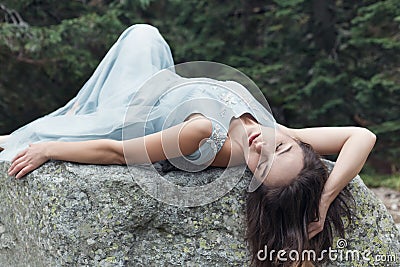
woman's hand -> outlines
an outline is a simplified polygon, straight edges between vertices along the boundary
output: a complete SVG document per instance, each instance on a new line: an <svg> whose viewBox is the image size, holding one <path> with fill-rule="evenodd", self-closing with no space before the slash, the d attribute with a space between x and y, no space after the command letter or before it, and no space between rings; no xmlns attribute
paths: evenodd
<svg viewBox="0 0 400 267"><path fill-rule="evenodd" d="M365 128L355 127L323 127L299 129L292 129L279 125L280 129L289 135L311 145L318 154L322 155L339 154L335 164L324 186L322 196L324 200L320 204L320 216L319 221L313 222L307 227L310 239L322 230L325 220L326 214L330 205L343 189L361 170L376 141L376 137L372 132Z"/></svg>
<svg viewBox="0 0 400 267"><path fill-rule="evenodd" d="M15 175L17 179L23 177L28 173L36 169L49 160L46 154L46 147L47 143L43 142L44 143L31 144L24 150L15 156L9 169L7 173L11 176Z"/></svg>
<svg viewBox="0 0 400 267"><path fill-rule="evenodd" d="M324 197L322 197L320 201L319 208L319 216L318 221L311 222L308 226L308 231L309 239L313 238L315 236L323 230L326 217L328 210L330 205Z"/></svg>

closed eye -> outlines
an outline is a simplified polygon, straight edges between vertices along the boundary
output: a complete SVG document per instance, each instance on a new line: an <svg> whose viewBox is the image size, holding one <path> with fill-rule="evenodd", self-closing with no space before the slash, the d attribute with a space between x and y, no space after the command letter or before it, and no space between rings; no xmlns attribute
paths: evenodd
<svg viewBox="0 0 400 267"><path fill-rule="evenodd" d="M262 164L263 164L269 160L267 159L261 162L257 165L257 169L260 169Z"/></svg>
<svg viewBox="0 0 400 267"><path fill-rule="evenodd" d="M291 145L289 146L277 154L280 155L284 153L289 152L293 146L294 145Z"/></svg>
<svg viewBox="0 0 400 267"><path fill-rule="evenodd" d="M276 151L281 147L283 143L279 143L276 147Z"/></svg>
<svg viewBox="0 0 400 267"><path fill-rule="evenodd" d="M268 158L265 159L265 160L258 164L257 169L260 170L262 165L265 163L265 165L262 173L260 177L262 178L265 177L268 165Z"/></svg>

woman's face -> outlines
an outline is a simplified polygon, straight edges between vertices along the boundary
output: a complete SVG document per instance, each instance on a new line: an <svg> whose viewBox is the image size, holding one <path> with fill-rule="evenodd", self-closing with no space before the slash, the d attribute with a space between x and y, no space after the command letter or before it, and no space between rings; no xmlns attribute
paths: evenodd
<svg viewBox="0 0 400 267"><path fill-rule="evenodd" d="M248 137L248 147L247 154L245 151L245 157L247 162L248 168L252 171L256 178L263 180L263 184L274 185L284 185L290 183L291 180L296 177L303 167L303 152L297 141L288 135L277 129L275 131L275 143L271 135L271 129L258 124L247 128L246 130ZM271 165L269 172L267 167ZM271 154L275 151L274 155Z"/></svg>

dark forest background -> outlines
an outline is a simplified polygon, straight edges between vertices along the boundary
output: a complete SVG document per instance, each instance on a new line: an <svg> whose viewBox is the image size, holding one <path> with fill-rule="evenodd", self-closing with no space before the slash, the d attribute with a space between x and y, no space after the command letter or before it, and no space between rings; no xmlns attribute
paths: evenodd
<svg viewBox="0 0 400 267"><path fill-rule="evenodd" d="M78 92L112 44L126 27L135 23L148 23L157 27L170 44L176 63L198 60L206 60L224 63L240 70L253 79L265 95L273 110L277 121L292 127L353 125L367 127L378 135L378 142L368 162L367 171L373 172L399 174L400 167L400 0L377 1L373 0L354 1L334 0L288 0L264 1L226 0L221 1L189 0L79 0L69 1L45 0L0 0L0 134L4 134L63 105Z"/></svg>

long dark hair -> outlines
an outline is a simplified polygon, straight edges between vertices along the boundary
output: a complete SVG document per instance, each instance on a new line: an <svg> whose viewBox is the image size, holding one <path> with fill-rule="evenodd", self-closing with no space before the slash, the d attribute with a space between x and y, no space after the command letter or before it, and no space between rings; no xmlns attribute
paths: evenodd
<svg viewBox="0 0 400 267"><path fill-rule="evenodd" d="M247 201L247 230L246 237L251 253L253 266L300 266L303 262L301 255L304 250L313 250L316 254L316 258L320 257L322 250L327 249L332 245L334 233L344 238L344 224L341 216L346 216L350 223L351 217L349 206L353 198L347 189L343 190L329 207L323 230L313 238L309 240L307 228L308 224L319 218L319 203L324 185L328 177L328 170L317 153L308 144L299 142L304 154L304 165L301 171L288 185L278 186L261 185L257 190L249 194ZM297 251L299 256L295 261L291 261L287 255L292 251ZM285 250L285 261L279 261L276 252L280 250ZM274 254L263 255L261 261L258 255L260 250L266 251L266 247L270 253L274 249Z"/></svg>

